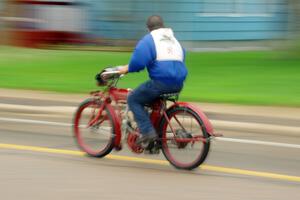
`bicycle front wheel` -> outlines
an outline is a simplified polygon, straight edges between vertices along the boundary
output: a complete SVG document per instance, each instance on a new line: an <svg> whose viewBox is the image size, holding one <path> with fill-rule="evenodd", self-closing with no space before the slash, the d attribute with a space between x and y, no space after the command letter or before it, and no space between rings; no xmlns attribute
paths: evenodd
<svg viewBox="0 0 300 200"><path fill-rule="evenodd" d="M167 112L169 122L164 118L162 119L160 127L161 141L162 147L162 151L168 161L174 166L179 169L191 170L197 167L204 162L208 154L209 150L210 144L209 140L207 140L209 136L207 132L199 115L191 109L186 107L175 107Z"/></svg>
<svg viewBox="0 0 300 200"><path fill-rule="evenodd" d="M97 157L103 157L111 152L114 146L115 137L114 126L111 113L104 107L101 111L101 103L92 99L88 99L80 105L75 115L74 120L74 125L73 129L75 138L79 146L83 151L92 156Z"/></svg>

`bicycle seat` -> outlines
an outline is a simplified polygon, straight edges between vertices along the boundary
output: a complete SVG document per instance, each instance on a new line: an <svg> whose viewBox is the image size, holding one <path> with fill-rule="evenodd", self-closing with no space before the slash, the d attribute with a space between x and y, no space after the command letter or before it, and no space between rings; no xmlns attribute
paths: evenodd
<svg viewBox="0 0 300 200"><path fill-rule="evenodd" d="M170 100L171 101L178 100L179 94L179 92L175 93L166 93L159 96L160 99L165 100Z"/></svg>
<svg viewBox="0 0 300 200"><path fill-rule="evenodd" d="M160 99L164 101L173 101L173 102L178 100L179 96L179 92L177 93L169 93L161 94L157 99L157 100ZM153 105L153 101L152 103L146 104L143 106L150 107Z"/></svg>

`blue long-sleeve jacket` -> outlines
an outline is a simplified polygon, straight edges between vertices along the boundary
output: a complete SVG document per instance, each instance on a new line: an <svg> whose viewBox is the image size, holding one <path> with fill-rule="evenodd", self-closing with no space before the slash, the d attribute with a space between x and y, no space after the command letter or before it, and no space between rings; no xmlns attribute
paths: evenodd
<svg viewBox="0 0 300 200"><path fill-rule="evenodd" d="M166 84L171 84L182 85L187 75L187 71L186 67L184 63L185 57L185 52L184 50L174 36L172 29L163 28L161 29L157 29L146 35L139 41L133 53L131 60L129 64L128 72L137 72L147 67L148 72L151 79L160 81Z"/></svg>

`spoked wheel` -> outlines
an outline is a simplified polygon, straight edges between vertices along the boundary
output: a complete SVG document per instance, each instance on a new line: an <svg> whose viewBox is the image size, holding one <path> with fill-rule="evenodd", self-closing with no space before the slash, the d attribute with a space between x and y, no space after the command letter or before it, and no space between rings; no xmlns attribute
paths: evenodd
<svg viewBox="0 0 300 200"><path fill-rule="evenodd" d="M104 108L101 112L101 103L96 101L93 99L88 99L80 105L75 115L74 122L74 130L75 138L79 146L83 151L92 156L97 157L103 157L112 151L114 144L115 137L114 133L114 129L112 117L109 111ZM101 113L99 116L99 111Z"/></svg>
<svg viewBox="0 0 300 200"><path fill-rule="evenodd" d="M208 139L208 135L201 119L198 114L189 108L185 107L175 107L167 112L169 119L169 124L165 118L163 118L161 124L160 129L162 148L162 152L170 163L174 166L179 169L185 169L189 170L193 169L197 167L202 163L203 163L209 152L210 143Z"/></svg>

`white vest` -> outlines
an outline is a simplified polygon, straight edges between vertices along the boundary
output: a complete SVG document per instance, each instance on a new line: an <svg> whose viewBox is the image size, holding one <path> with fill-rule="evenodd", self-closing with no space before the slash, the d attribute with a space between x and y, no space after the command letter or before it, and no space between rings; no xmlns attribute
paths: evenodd
<svg viewBox="0 0 300 200"><path fill-rule="evenodd" d="M168 28L162 28L151 31L151 34L153 38L155 46L156 52L156 60L159 61L179 61L183 62L184 56L183 50L181 46L177 40L174 36L172 29Z"/></svg>

